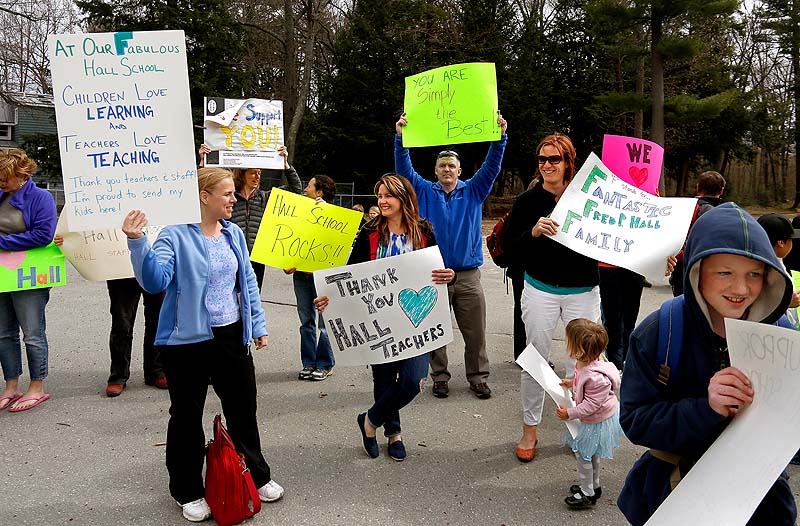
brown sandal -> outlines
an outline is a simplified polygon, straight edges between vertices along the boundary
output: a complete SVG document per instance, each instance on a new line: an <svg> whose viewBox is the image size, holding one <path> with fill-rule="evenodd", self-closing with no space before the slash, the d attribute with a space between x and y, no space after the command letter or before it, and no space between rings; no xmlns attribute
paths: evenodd
<svg viewBox="0 0 800 526"><path fill-rule="evenodd" d="M538 444L538 438L533 448L529 449L525 449L518 447L515 449L516 456L520 461L526 463L531 462L534 458L536 454L536 447Z"/></svg>

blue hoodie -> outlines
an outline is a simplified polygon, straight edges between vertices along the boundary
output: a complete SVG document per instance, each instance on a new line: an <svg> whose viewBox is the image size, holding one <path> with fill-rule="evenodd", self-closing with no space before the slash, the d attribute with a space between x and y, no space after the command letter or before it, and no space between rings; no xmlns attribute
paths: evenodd
<svg viewBox="0 0 800 526"><path fill-rule="evenodd" d="M708 403L708 387L710 379L720 369L719 358L727 355L727 342L712 330L707 304L699 292L700 261L713 254L736 254L763 262L767 268L762 292L748 310L744 319L765 323L775 323L784 313L791 299L792 283L774 252L766 233L750 215L734 203L726 203L709 211L699 218L692 229L686 245L684 285L685 297L683 346L678 366L671 372L666 388L657 381L659 365L657 358L659 325L659 311L652 313L640 323L632 334L621 387L620 421L627 437L635 444L679 455L691 464L697 461L729 424L730 419L715 412ZM670 493L670 475L675 466L652 456L648 450L633 466L618 499L618 505L632 526L642 526ZM747 525L794 526L797 511L791 489L782 478L771 487ZM736 484L746 484L746 481L730 481ZM722 484L718 491L726 491Z"/></svg>
<svg viewBox="0 0 800 526"><path fill-rule="evenodd" d="M466 182L459 179L449 198L439 183L426 180L413 169L410 158L409 150L402 146L402 135L395 135L395 171L410 181L417 195L420 208L420 215L431 222L445 263L445 267L455 270L464 270L480 267L483 262L482 237L482 204L489 195L494 183L500 172L507 136L503 134L500 141L491 143L486 159L480 169Z"/></svg>
<svg viewBox="0 0 800 526"><path fill-rule="evenodd" d="M200 228L197 224L170 225L161 231L151 250L147 236L136 239L128 239L128 246L131 252L131 260L137 282L148 292L153 294L166 290L160 313L155 345L177 345L195 343L213 338L209 313L205 307L209 270L208 255ZM247 345L251 340L267 334L265 317L254 272L250 263L244 234L237 225L221 219L223 235L230 244L238 263L238 288L243 330L243 344Z"/></svg>

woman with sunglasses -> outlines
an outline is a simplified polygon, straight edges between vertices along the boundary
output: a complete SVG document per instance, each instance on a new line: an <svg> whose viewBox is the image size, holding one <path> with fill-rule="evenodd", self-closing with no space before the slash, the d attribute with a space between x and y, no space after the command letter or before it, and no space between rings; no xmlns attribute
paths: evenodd
<svg viewBox="0 0 800 526"><path fill-rule="evenodd" d="M553 333L560 318L565 325L575 318L586 318L596 322L600 321L599 273L597 261L577 253L550 238L561 225L548 217L576 172L574 146L566 135L554 134L543 138L538 147L538 172L534 187L519 196L512 209L508 226L508 236L512 256L524 269L524 283L521 298L522 317L525 327L527 344L532 344L545 359L549 358ZM535 457L538 438L537 427L541 419L545 391L524 369L521 373L521 391L523 414L523 434L516 448L516 457L523 462L530 462ZM567 360L566 377L573 377L575 360Z"/></svg>
<svg viewBox="0 0 800 526"><path fill-rule="evenodd" d="M347 264L353 264L393 256L436 245L432 224L420 216L416 193L408 180L393 173L382 175L375 186L380 215L366 223L357 236ZM429 364L428 353L393 362L372 365L374 403L369 410L356 416L365 451L373 459L380 455L376 436L378 428L383 427L385 436L388 440L387 452L392 459L399 461L406 459L406 451L402 441L399 410L409 404L424 387ZM457 275L451 268L432 270L432 281L436 284L451 284ZM314 301L321 313L328 305L328 296L320 296Z"/></svg>

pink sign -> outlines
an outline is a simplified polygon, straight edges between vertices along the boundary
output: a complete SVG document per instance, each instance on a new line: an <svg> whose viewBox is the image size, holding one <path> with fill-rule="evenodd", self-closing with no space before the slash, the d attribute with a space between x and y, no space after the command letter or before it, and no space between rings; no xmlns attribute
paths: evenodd
<svg viewBox="0 0 800 526"><path fill-rule="evenodd" d="M663 163L664 149L656 143L638 138L614 135L604 135L602 154L602 162L613 174L626 182L654 195L658 195L657 190Z"/></svg>

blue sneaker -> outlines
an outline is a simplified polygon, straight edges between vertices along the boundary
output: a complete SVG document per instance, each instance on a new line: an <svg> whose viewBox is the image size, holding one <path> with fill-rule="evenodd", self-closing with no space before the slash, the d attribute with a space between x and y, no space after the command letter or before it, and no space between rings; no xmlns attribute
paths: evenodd
<svg viewBox="0 0 800 526"><path fill-rule="evenodd" d="M396 461L402 461L407 457L407 453L402 440L396 440L398 441L388 443L388 453L391 458Z"/></svg>
<svg viewBox="0 0 800 526"><path fill-rule="evenodd" d="M367 437L365 430L366 413L362 413L357 416L357 421L362 437L363 447L367 454L372 458L377 458L379 455L379 449L376 437Z"/></svg>

